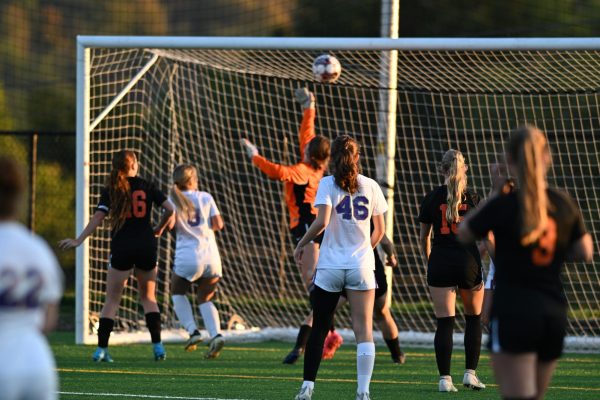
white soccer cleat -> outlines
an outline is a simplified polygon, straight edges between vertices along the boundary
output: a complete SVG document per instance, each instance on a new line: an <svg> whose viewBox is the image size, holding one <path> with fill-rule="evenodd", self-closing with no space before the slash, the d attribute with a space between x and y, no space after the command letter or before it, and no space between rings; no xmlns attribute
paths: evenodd
<svg viewBox="0 0 600 400"><path fill-rule="evenodd" d="M310 400L312 399L313 389L312 389L307 386L306 387L302 387L299 392L295 397L295 400Z"/></svg>
<svg viewBox="0 0 600 400"><path fill-rule="evenodd" d="M190 337L186 343L185 347L185 351L187 352L191 352L196 350L197 348L197 344L203 341L200 332L196 330L190 335Z"/></svg>
<svg viewBox="0 0 600 400"><path fill-rule="evenodd" d="M471 370L467 370L464 375L463 380L463 385L468 388L475 390L481 390L485 389L486 385L481 382L477 376L475 371Z"/></svg>
<svg viewBox="0 0 600 400"><path fill-rule="evenodd" d="M209 359L213 359L218 357L223 347L224 347L225 341L222 335L218 334L209 342L208 347L209 347L206 353L206 358Z"/></svg>
<svg viewBox="0 0 600 400"><path fill-rule="evenodd" d="M371 400L369 393L357 393L356 396L356 400Z"/></svg>
<svg viewBox="0 0 600 400"><path fill-rule="evenodd" d="M439 381L439 392L455 392L459 391L456 388L453 384L452 379L452 378L449 376L445 377L441 377Z"/></svg>

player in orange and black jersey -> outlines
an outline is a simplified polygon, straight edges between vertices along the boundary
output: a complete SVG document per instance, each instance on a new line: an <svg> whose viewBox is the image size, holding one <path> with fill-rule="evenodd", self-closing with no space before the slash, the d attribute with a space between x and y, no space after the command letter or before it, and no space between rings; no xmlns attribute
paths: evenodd
<svg viewBox="0 0 600 400"><path fill-rule="evenodd" d="M113 362L107 350L109 338L114 326L114 318L118 309L124 285L131 273L131 269L135 269L140 297L145 313L146 324L151 335L155 360L164 360L166 355L161 339L161 325L160 314L155 295L157 268L157 236L161 235L175 210L165 195L144 179L137 177L138 163L135 154L131 151L124 150L116 153L112 161L112 170L106 186L103 190L95 213L78 238L62 240L59 244L62 249L69 249L79 246L103 221L106 216L110 217L112 230L111 234L110 257L106 286L106 296L99 321L98 336L98 347L92 357L94 361ZM156 228L152 228L150 216L153 204L164 209L161 221Z"/></svg>
<svg viewBox="0 0 600 400"><path fill-rule="evenodd" d="M254 164L269 178L284 181L285 198L290 218L290 232L295 245L300 241L316 217L317 213L314 204L317 189L320 181L328 165L330 154L330 141L323 136L316 135L314 125L316 112L314 95L305 88L295 90L295 98L303 107L303 116L299 132L299 151L300 161L293 165L283 165L271 162L259 154L257 148L246 139L241 140ZM302 278L306 288L310 290L321 243L322 234L309 245L305 247L300 268ZM284 359L284 363L293 364L303 352L312 328L312 312L305 320L300 329L295 347L289 355ZM342 341L341 335L332 332L333 337L328 337L325 348L335 351ZM333 355L332 352L328 352L326 358ZM333 347L327 345L334 343Z"/></svg>
<svg viewBox="0 0 600 400"><path fill-rule="evenodd" d="M475 244L465 246L457 241L456 237L458 224L468 212L478 204L478 196L467 189L467 166L461 152L449 149L443 156L440 169L445 179L445 183L428 194L422 202L419 217L421 251L427 263L427 279L437 321L434 343L437 364L440 376L439 392L456 392L450 373L456 296L457 290L463 301L466 322L464 339L466 368L463 379L464 386L477 390L485 389L485 385L478 379L475 371L479 361L482 331L480 320L484 292L481 261L478 249ZM433 245L429 242L433 231Z"/></svg>
<svg viewBox="0 0 600 400"><path fill-rule="evenodd" d="M508 148L507 159L511 171L518 179L518 188L515 192L502 196L493 197L462 224L459 230L459 238L466 243L485 236L492 230L495 241L495 291L492 305L490 345L496 379L500 386L500 391L504 399L539 399L543 398L552 376L556 363L562 352L567 323L567 304L560 276L563 263L568 260L592 262L592 238L586 232L578 205L567 194L548 187L546 177L551 161L549 146L543 132L533 127L524 127L513 132Z"/></svg>

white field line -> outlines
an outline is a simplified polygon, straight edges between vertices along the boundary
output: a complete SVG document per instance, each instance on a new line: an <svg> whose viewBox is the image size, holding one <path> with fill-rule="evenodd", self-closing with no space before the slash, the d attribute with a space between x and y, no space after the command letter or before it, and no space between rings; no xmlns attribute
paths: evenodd
<svg viewBox="0 0 600 400"><path fill-rule="evenodd" d="M78 395L101 396L109 397L130 398L159 399L166 399L189 400L245 400L243 399L228 399L209 397L193 397L171 396L145 395L134 394L112 393L96 393L74 392L62 392L56 392L61 395Z"/></svg>

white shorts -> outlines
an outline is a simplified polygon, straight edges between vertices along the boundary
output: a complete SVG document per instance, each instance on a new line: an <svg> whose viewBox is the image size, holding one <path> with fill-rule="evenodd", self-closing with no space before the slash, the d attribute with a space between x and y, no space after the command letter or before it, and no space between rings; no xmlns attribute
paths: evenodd
<svg viewBox="0 0 600 400"><path fill-rule="evenodd" d="M315 285L324 290L330 292L340 292L344 289L358 290L363 291L369 290L377 288L376 280L374 270L362 268L360 269L335 269L319 268L316 271L313 281Z"/></svg>
<svg viewBox="0 0 600 400"><path fill-rule="evenodd" d="M218 278L222 277L222 267L220 263L218 264L212 264L192 265L186 264L180 265L176 264L173 270L176 275L189 281L194 282L199 279L204 278Z"/></svg>

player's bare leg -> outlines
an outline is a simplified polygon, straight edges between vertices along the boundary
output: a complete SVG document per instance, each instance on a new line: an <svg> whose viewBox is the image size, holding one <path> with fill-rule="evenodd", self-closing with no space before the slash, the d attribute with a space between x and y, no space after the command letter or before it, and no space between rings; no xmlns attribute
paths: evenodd
<svg viewBox="0 0 600 400"><path fill-rule="evenodd" d="M537 378L536 373L537 357L535 353L512 354L502 353L494 353L491 357L496 380L499 386L501 394L503 398L514 398L533 399L538 397L536 382Z"/></svg>
<svg viewBox="0 0 600 400"><path fill-rule="evenodd" d="M197 344L202 341L201 335L198 329L193 312L191 304L186 294L189 291L191 284L188 280L181 277L176 274L171 274L171 289L173 305L174 310L181 325L188 333L190 336L184 347L185 351L190 352L197 349Z"/></svg>
<svg viewBox="0 0 600 400"><path fill-rule="evenodd" d="M546 362L538 361L537 364L536 378L537 398L539 400L543 399L552 378L555 369L557 364L557 360L553 360Z"/></svg>
<svg viewBox="0 0 600 400"><path fill-rule="evenodd" d="M456 287L433 287L429 286L430 292L433 302L437 322L437 326L434 341L434 345L436 356L436 360L440 377L439 384L439 391L444 392L456 392L457 390L453 385L450 373L451 358L453 347L453 332L455 315Z"/></svg>
<svg viewBox="0 0 600 400"><path fill-rule="evenodd" d="M357 392L357 398L369 398L369 387L374 365L375 357L375 346L373 341L372 328L373 320L374 296L375 290L360 291L347 289L346 291L351 310L352 324L357 344L357 381L358 385Z"/></svg>
<svg viewBox="0 0 600 400"><path fill-rule="evenodd" d="M208 344L208 349L205 357L211 359L218 357L225 343L224 339L221 333L220 320L218 311L211 300L214 296L216 291L217 285L220 279L219 277L214 277L212 278L201 278L198 282L198 296L199 310L202 316L206 328L211 339Z"/></svg>
<svg viewBox="0 0 600 400"><path fill-rule="evenodd" d="M401 351L399 341L399 334L397 326L392 316L387 300L387 296L385 294L375 299L374 314L374 318L390 351L391 357L394 363L404 364L405 360L405 354Z"/></svg>
<svg viewBox="0 0 600 400"><path fill-rule="evenodd" d="M147 327L150 333L153 346L154 357L156 361L161 361L166 359L166 352L161 340L161 320L159 308L156 299L156 285L157 267L150 270L143 270L136 268L135 273L138 283L138 289L140 296L140 301L144 309L146 322Z"/></svg>

